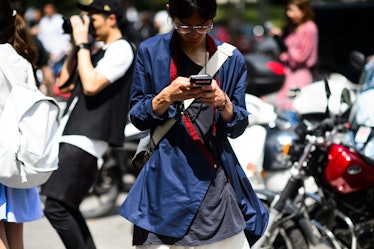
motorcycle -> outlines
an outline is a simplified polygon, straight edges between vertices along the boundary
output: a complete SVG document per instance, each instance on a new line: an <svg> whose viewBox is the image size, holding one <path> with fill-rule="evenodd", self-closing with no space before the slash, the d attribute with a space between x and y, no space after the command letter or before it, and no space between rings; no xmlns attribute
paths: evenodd
<svg viewBox="0 0 374 249"><path fill-rule="evenodd" d="M319 80L315 81L311 84L300 89L293 89L290 93L293 103L293 111L276 110L278 118L274 122L267 126L267 135L264 147L264 157L261 174L260 174L266 188L278 191L282 190L285 185L284 179L288 178L290 173L289 166L284 163L285 158L283 154L283 149L285 145L290 143L296 138L294 130L298 121L304 119L311 123L321 122L326 116L326 105L330 114L337 115L340 111L341 105L340 98L343 91L348 89L353 102L356 94L359 83L352 82L342 75L337 73L331 73L328 77L330 95L328 101L324 96L324 92L325 84L324 80ZM352 67L358 72L362 72L364 56L356 51L352 51L350 60ZM314 184L312 181L307 184L312 188Z"/></svg>
<svg viewBox="0 0 374 249"><path fill-rule="evenodd" d="M374 169L372 131L368 128L374 126L368 121L374 116L368 111L369 91L362 85L372 85L373 70L371 71L366 68L362 79L370 80L368 84L362 84L353 106L348 89L342 92L341 112L337 115L332 115L326 107L326 118L320 123L300 122L295 129L297 137L286 149L287 161L292 166L291 173L285 186L280 193L268 190L257 190L258 195L264 203L268 205L270 215L268 227L264 235L252 248L307 248L311 245L323 243L332 248L370 249L374 247L374 240L372 234L374 227L374 215L373 211L374 203ZM310 191L306 188L306 181L309 177L316 183L317 189ZM329 100L329 86L326 79L325 83L327 100ZM365 127L362 132L361 127Z"/></svg>
<svg viewBox="0 0 374 249"><path fill-rule="evenodd" d="M304 118L311 122L316 122L322 120L324 113L323 107L319 103L324 103L323 90L324 81L317 81L312 84L299 90L297 95L294 100L295 106L294 111L280 109L256 96L251 94L246 93L246 105L247 109L251 114L249 117L249 125L241 136L235 139L229 139L230 143L234 150L238 159L254 188L265 188L279 191L283 188L285 183L283 179L289 178L289 165L284 164L283 146L293 141L296 137L294 130L300 118ZM347 88L353 90L356 86L341 75L335 74L331 74L328 79L331 84L331 96L329 101L330 111L336 114L339 110L340 101L339 97L343 89Z"/></svg>
<svg viewBox="0 0 374 249"><path fill-rule="evenodd" d="M264 25L250 25L242 25L239 33L244 34L237 38L238 49L243 52L247 67L247 83L246 92L258 97L273 93L279 90L283 85L285 78L285 69L283 64L278 59L280 52L279 46L273 37L268 34L268 28Z"/></svg>
<svg viewBox="0 0 374 249"><path fill-rule="evenodd" d="M261 174L266 188L278 191L284 188L285 182L283 179L287 179L290 173L289 169L289 165L284 164L285 158L283 154L283 149L285 145L290 143L296 139L295 129L299 121L303 120L313 124L322 121L326 116L326 106L328 106L328 110L331 114L336 115L340 112L341 105L340 96L344 89L348 89L353 99L354 98L357 85L351 82L346 78L339 74L330 74L327 79L330 85L330 94L328 102L324 96L324 80L315 81L315 82L298 90L293 100L293 111L277 110L278 118L276 123L267 127L267 135L264 147L264 161Z"/></svg>
<svg viewBox="0 0 374 249"><path fill-rule="evenodd" d="M260 198L269 208L269 223L264 235L252 248L309 248L309 244L315 245L321 240L317 230L309 218L308 205L306 201L305 187L306 179L311 176L309 170L313 164L311 156L317 146L321 146L327 144L324 139L325 132L330 131L327 121L317 123L316 128L307 130L307 124L302 119L297 125L295 129L295 133L297 137L292 144L292 148L286 147L294 153L285 153L287 156L294 155L286 161L291 165L290 174L284 188L279 192L268 190L256 190ZM318 160L321 157L315 156ZM312 123L306 122L310 125Z"/></svg>
<svg viewBox="0 0 374 249"><path fill-rule="evenodd" d="M243 54L247 65L247 81L246 92L258 97L272 93L278 90L282 87L285 77L285 72L283 64L279 62L278 58L280 51L278 44L273 37L269 35L269 28L267 24L261 25L259 24L239 23L233 31L233 37L230 37L226 26L218 24L214 26L211 34L218 39L231 43Z"/></svg>

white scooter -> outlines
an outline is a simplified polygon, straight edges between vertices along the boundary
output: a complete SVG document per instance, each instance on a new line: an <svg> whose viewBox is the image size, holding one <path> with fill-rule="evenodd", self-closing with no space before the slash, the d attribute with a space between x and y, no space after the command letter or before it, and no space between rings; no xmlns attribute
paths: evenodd
<svg viewBox="0 0 374 249"><path fill-rule="evenodd" d="M246 94L246 105L247 109L251 114L249 117L249 125L241 136L235 139L229 138L229 141L242 167L254 188L264 188L264 183L260 174L262 169L264 158L264 147L267 134L267 127L275 123L277 116L275 109L273 105L265 102L256 96L250 94Z"/></svg>

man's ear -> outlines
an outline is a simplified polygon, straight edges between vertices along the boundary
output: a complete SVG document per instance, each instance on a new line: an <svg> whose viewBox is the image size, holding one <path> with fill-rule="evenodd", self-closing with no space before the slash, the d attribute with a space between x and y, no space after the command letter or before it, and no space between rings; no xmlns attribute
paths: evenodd
<svg viewBox="0 0 374 249"><path fill-rule="evenodd" d="M166 9L169 14L169 3L166 3Z"/></svg>
<svg viewBox="0 0 374 249"><path fill-rule="evenodd" d="M107 18L110 22L111 25L118 25L116 15L114 14L110 14Z"/></svg>

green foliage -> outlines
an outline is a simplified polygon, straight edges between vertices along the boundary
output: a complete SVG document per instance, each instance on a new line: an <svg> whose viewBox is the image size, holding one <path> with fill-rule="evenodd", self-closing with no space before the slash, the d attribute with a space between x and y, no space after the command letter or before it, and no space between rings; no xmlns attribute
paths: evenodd
<svg viewBox="0 0 374 249"><path fill-rule="evenodd" d="M271 4L265 9L266 13L262 13L259 6L256 4L246 4L245 9L243 10L236 9L234 5L230 4L222 5L218 7L218 13L216 18L216 22L226 22L229 17L234 17L239 18L244 22L254 24L261 24L265 15L268 17L268 21L270 21L275 25L273 26L281 27L285 24L285 6L281 5Z"/></svg>
<svg viewBox="0 0 374 249"><path fill-rule="evenodd" d="M285 12L285 6L281 5L271 5L269 9L270 21L277 27L283 27L285 24L286 19Z"/></svg>

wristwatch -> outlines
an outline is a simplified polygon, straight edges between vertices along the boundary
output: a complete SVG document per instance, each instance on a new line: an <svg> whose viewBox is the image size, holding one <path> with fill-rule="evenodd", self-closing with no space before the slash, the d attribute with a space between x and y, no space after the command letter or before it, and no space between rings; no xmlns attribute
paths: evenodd
<svg viewBox="0 0 374 249"><path fill-rule="evenodd" d="M88 49L89 51L90 47L90 44L88 43L81 43L76 46L77 50L84 49Z"/></svg>

